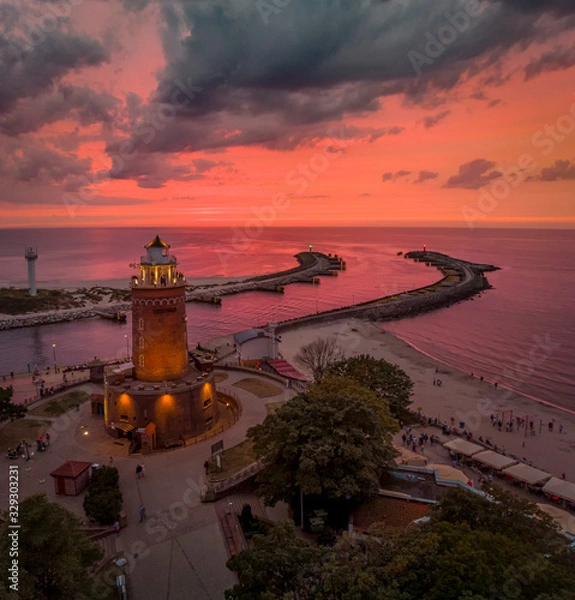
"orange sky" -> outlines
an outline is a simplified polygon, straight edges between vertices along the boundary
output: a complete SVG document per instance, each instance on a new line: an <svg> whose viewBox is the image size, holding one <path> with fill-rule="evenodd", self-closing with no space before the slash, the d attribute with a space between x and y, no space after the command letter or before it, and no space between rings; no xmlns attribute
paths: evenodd
<svg viewBox="0 0 575 600"><path fill-rule="evenodd" d="M196 177L170 176L155 187L138 187L138 176L108 180L89 188L83 185L113 165L105 147L111 139L130 137L135 121L125 114L128 94L137 94L146 105L156 89L170 51L163 38L159 8L152 4L140 12L125 12L120 5L86 1L70 16L78 31L108 42L111 58L102 64L69 70L35 97L38 103L50 104L50 93L63 84L110 94L117 100L114 122L83 123L73 110L31 132L14 135L0 134L10 158L6 160L0 197L0 227L56 226L60 227L160 225L167 226L200 226L243 225L256 219L268 226L366 225L575 227L574 201L575 162L575 93L572 64L549 69L525 81L525 65L561 44L572 45L573 32L520 51L513 47L485 71L469 73L447 92L437 93L436 107L429 97L420 104L406 99L405 93L380 94L378 110L348 111L340 118L313 123L313 133L292 149L274 150L257 143L194 151L151 152L145 159L166 161L170 169L189 169L195 159L211 161L205 171L196 171ZM18 175L31 161L27 153L32 145L49 149L78 160L90 159L90 168L74 187L74 178L60 174L57 181L39 168L33 177ZM222 113L227 123L220 136L232 136L258 124L265 132L268 116L236 114ZM485 185L446 182L458 175L461 166L481 160L490 165L477 173L488 178ZM492 87L481 84L489 70L506 76ZM398 134L384 134L370 142L367 131L402 128ZM422 183L414 183L422 172L430 172ZM436 117L437 123L427 126L423 119ZM550 126L561 129L563 135L545 128ZM300 134L308 125L293 127ZM544 170L559 166L557 174ZM368 84L360 81L353 84L359 88ZM341 133L354 128L354 136Z"/></svg>

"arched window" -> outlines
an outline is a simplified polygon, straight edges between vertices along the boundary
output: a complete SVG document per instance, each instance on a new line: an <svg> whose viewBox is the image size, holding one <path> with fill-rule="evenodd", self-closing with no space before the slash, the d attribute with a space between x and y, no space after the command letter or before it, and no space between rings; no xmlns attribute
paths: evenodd
<svg viewBox="0 0 575 600"><path fill-rule="evenodd" d="M143 368L144 366L144 357L145 356L141 355L139 357L139 367Z"/></svg>
<svg viewBox="0 0 575 600"><path fill-rule="evenodd" d="M138 325L138 327L140 331L144 330L144 320L143 318L139 318Z"/></svg>
<svg viewBox="0 0 575 600"><path fill-rule="evenodd" d="M144 337L142 336L140 336L139 341L139 349L143 350L144 348Z"/></svg>

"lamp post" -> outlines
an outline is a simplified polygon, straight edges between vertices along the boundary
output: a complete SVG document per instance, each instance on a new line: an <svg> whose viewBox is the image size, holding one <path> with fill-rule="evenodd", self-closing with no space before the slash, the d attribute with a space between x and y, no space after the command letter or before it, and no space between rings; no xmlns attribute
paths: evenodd
<svg viewBox="0 0 575 600"><path fill-rule="evenodd" d="M127 334L124 335L124 336L126 340L127 359L128 361L129 359L130 354L129 349L129 339Z"/></svg>
<svg viewBox="0 0 575 600"><path fill-rule="evenodd" d="M54 343L52 344L53 352L53 358L54 368L54 372L56 372L56 344Z"/></svg>

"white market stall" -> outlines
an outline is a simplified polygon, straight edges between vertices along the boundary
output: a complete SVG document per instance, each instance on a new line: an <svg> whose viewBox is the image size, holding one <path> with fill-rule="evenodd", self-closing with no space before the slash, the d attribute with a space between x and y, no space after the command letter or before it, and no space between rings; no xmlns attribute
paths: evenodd
<svg viewBox="0 0 575 600"><path fill-rule="evenodd" d="M473 455L472 459L497 470L501 470L514 464L517 462L516 460L501 454L495 452L491 450L487 450Z"/></svg>
<svg viewBox="0 0 575 600"><path fill-rule="evenodd" d="M552 477L543 487L543 492L575 504L575 484L555 477Z"/></svg>
<svg viewBox="0 0 575 600"><path fill-rule="evenodd" d="M484 450L485 449L481 446L473 443L463 439L457 438L443 444L444 447L454 452L465 456L470 457Z"/></svg>
<svg viewBox="0 0 575 600"><path fill-rule="evenodd" d="M502 472L514 479L528 484L529 485L541 485L548 481L552 476L552 475L523 463L518 463L518 464L505 468L504 468Z"/></svg>

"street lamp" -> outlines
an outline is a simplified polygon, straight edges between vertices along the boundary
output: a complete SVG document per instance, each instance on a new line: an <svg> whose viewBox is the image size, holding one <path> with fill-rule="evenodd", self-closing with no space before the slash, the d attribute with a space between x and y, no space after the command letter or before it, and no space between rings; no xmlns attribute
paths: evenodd
<svg viewBox="0 0 575 600"><path fill-rule="evenodd" d="M128 359L129 360L130 353L129 352L129 341L128 336L126 333L124 336L126 340L127 360Z"/></svg>
<svg viewBox="0 0 575 600"><path fill-rule="evenodd" d="M53 352L54 372L56 372L56 344L54 343L52 344Z"/></svg>

